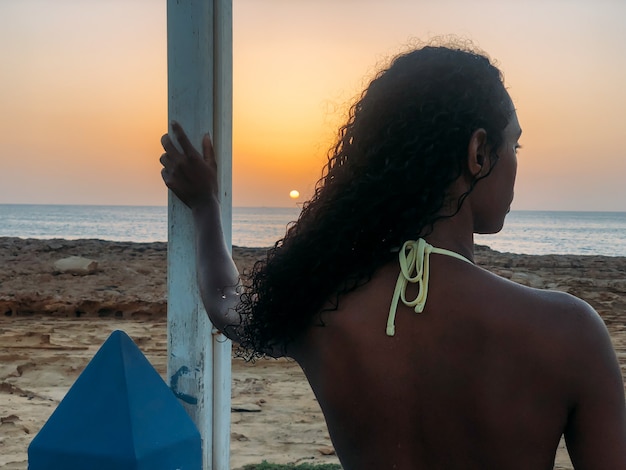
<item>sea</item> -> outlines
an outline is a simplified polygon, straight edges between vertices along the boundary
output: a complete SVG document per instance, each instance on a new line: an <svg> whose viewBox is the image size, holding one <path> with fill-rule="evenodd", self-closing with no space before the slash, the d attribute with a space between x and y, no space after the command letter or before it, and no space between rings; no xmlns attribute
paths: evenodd
<svg viewBox="0 0 626 470"><path fill-rule="evenodd" d="M42 205L12 204L0 204L0 237L11 237L49 239L54 238L75 239L92 238L116 241L150 242L167 240L167 207L155 206ZM501 252L537 255L556 254L626 256L626 212L524 211L512 211L507 217L504 228L500 233L492 235L475 235L475 242ZM287 225L298 218L300 208L296 206L283 208L269 207L233 207L232 236L233 245L247 247L269 247L284 235Z"/></svg>

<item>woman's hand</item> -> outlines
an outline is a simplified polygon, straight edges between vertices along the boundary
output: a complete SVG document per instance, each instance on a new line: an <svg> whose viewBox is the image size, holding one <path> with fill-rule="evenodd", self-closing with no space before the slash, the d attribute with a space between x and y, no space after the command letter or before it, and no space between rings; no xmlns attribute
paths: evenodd
<svg viewBox="0 0 626 470"><path fill-rule="evenodd" d="M163 166L161 173L166 186L185 204L192 209L216 202L218 197L217 166L213 147L209 134L205 135L202 141L202 155L194 148L183 129L177 122L173 121L172 128L175 138L182 149L182 153L178 150L169 134L162 135L161 143L165 151L160 157L160 161Z"/></svg>
<svg viewBox="0 0 626 470"><path fill-rule="evenodd" d="M182 154L176 147L170 135L166 134L160 139L165 152L159 157L163 168L161 172L165 183L181 201L191 208L195 232L198 284L201 296L207 313L214 326L232 340L240 342L240 330L241 318L236 311L239 300L239 275L223 236L218 192L217 166L213 147L209 136L205 135L202 142L202 155L194 148L181 126L176 122L171 122L174 137L182 149Z"/></svg>

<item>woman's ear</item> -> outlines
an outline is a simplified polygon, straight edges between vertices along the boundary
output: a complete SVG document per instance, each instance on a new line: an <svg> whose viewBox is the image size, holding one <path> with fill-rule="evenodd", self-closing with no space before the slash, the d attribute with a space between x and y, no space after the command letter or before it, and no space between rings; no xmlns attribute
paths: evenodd
<svg viewBox="0 0 626 470"><path fill-rule="evenodd" d="M487 150L487 133L482 127L474 131L470 139L468 147L468 170L472 176L477 177L482 174L486 174L488 170L487 165L488 165Z"/></svg>

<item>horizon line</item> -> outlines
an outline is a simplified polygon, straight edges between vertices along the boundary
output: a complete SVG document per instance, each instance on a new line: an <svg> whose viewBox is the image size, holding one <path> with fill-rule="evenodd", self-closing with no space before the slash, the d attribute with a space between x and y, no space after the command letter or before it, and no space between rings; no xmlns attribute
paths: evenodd
<svg viewBox="0 0 626 470"><path fill-rule="evenodd" d="M69 203L6 203L0 202L0 206L59 206L82 207L130 207L163 208L167 208L167 205L147 204L91 204ZM626 213L626 210L615 210L607 209L593 210L587 209L583 210L567 209L511 209L511 212L561 212L584 213ZM287 206L265 205L260 205L256 206L248 205L233 205L231 209L302 209L303 202Z"/></svg>

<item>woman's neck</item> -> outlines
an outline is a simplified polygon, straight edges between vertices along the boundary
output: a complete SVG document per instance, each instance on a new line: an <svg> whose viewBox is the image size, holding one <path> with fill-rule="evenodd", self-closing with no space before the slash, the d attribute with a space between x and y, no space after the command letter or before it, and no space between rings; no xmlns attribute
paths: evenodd
<svg viewBox="0 0 626 470"><path fill-rule="evenodd" d="M460 254L474 262L474 252L473 221L469 214L462 208L457 214L451 217L438 220L435 224L431 233L423 238L432 245L439 248L443 248Z"/></svg>

